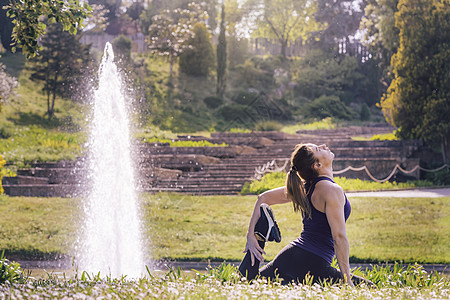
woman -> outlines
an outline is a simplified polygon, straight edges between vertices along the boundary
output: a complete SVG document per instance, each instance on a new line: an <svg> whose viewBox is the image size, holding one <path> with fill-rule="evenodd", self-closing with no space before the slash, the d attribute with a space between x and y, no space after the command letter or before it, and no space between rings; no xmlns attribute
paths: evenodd
<svg viewBox="0 0 450 300"><path fill-rule="evenodd" d="M250 280L259 275L268 278L280 278L285 285L291 282L302 282L308 273L317 282L328 280L334 282L344 281L351 286L355 283L359 283L363 279L350 274L349 257L349 245L346 233L345 223L350 214L351 208L342 188L333 181L332 163L335 155L325 145L301 144L296 146L291 156L291 169L287 176L286 186L267 191L258 196L252 215L247 235L247 242L244 252L245 256L239 267L239 271ZM303 230L300 237L289 244L268 264L259 271L259 263L263 261L264 248L265 242L274 240L278 243L281 239L278 227L274 219L270 206L276 204L282 204L292 202L295 212L301 212L303 219ZM340 271L330 266L334 255L336 255Z"/></svg>

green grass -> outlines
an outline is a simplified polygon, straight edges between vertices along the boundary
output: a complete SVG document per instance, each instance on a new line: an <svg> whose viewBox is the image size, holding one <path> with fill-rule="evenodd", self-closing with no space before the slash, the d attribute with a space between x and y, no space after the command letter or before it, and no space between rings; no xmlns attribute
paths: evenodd
<svg viewBox="0 0 450 300"><path fill-rule="evenodd" d="M433 185L432 181L420 180L397 183L398 182L391 182L387 181L382 183L358 179L351 179L343 177L334 177L334 181L342 187L346 191L373 191L386 190L405 189L419 187L428 187ZM274 172L272 173L267 173L259 180L252 181L251 183L245 183L240 193L244 195L251 194L259 194L265 191L285 185L286 175L284 172Z"/></svg>
<svg viewBox="0 0 450 300"><path fill-rule="evenodd" d="M289 125L285 126L280 130L283 132L291 134L295 134L297 132L295 131L304 130L310 130L329 129L333 129L337 126L332 119L332 118L328 117L328 118L310 123L300 123L293 125Z"/></svg>
<svg viewBox="0 0 450 300"><path fill-rule="evenodd" d="M162 193L158 194L142 194L141 198L145 227L144 235L150 242L148 252L152 258L158 259L165 258L183 260L205 260L209 259L235 261L242 259L246 233L251 212L256 198L252 196L195 196ZM450 228L450 197L431 199L397 198L393 199L375 198L351 198L352 214L347 223L347 233L349 238L351 261L356 262L366 261L373 262L395 261L427 263L450 263L450 239L448 235ZM69 246L75 241L77 229L81 226L78 222L82 202L78 199L44 198L33 198L0 196L0 250L5 249L8 255L18 254L23 257L58 253L73 254ZM266 249L267 259L271 259L290 241L298 237L301 231L301 216L293 213L291 204L274 206L275 215L282 232L283 242L278 244L270 243Z"/></svg>
<svg viewBox="0 0 450 300"><path fill-rule="evenodd" d="M42 92L42 86L30 80L30 71L25 68L25 63L21 54L5 54L0 60L6 64L7 70L17 76L20 83L15 95L3 106L0 115L0 152L8 163L13 163L20 167L31 162L54 161L74 159L82 153L82 144L86 142L86 135L85 131L88 106L57 97L55 104L55 116L49 120L46 114L47 102L46 96Z"/></svg>
<svg viewBox="0 0 450 300"><path fill-rule="evenodd" d="M391 133L377 134L370 137L369 138L365 137L355 136L357 137L352 137L351 136L352 140L363 141L372 141L376 140L379 141L383 141L387 140L388 141L399 140L399 138L395 135L395 131Z"/></svg>
<svg viewBox="0 0 450 300"><path fill-rule="evenodd" d="M86 136L84 132L73 133L63 132L56 130L47 130L43 128L35 126L20 126L13 128L4 128L3 133L9 137L0 139L0 151L9 163L13 162L19 167L26 165L33 162L42 162L66 160L74 160L83 153L83 145L86 141Z"/></svg>

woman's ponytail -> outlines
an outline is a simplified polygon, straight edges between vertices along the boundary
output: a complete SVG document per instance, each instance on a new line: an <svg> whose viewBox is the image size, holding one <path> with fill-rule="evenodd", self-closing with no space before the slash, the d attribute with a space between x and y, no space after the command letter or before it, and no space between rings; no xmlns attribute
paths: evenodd
<svg viewBox="0 0 450 300"><path fill-rule="evenodd" d="M303 217L311 218L311 205L309 199L308 201L307 193L304 182L310 182L319 175L317 173L312 166L316 161L313 151L307 145L299 144L295 148L291 156L291 163L292 167L287 176L286 183L287 191L287 195L293 203L294 211L296 212L300 211Z"/></svg>
<svg viewBox="0 0 450 300"><path fill-rule="evenodd" d="M291 169L288 174L286 181L287 193L293 204L294 212L301 212L303 217L307 216L311 219L311 210L309 201L308 201L304 185L302 180L295 169Z"/></svg>

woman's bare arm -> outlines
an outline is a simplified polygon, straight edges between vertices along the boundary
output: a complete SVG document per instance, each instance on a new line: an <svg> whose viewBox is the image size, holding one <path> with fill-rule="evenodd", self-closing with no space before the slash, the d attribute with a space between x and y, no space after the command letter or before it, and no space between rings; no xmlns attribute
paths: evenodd
<svg viewBox="0 0 450 300"><path fill-rule="evenodd" d="M260 247L256 239L254 231L255 226L260 216L260 205L264 203L270 205L281 204L290 202L291 201L287 198L286 187L280 187L265 192L259 195L255 204L250 221L248 230L247 235L247 241L244 253L249 250L251 254L251 262L253 266L256 258L260 261L264 261L262 254L265 254L264 250Z"/></svg>
<svg viewBox="0 0 450 300"><path fill-rule="evenodd" d="M325 212L331 229L337 261L341 272L344 276L347 283L353 285L351 279L349 259L349 242L346 233L345 218L344 213L345 197L342 188L333 184L327 184L326 191L321 188L321 197L324 197L325 201Z"/></svg>

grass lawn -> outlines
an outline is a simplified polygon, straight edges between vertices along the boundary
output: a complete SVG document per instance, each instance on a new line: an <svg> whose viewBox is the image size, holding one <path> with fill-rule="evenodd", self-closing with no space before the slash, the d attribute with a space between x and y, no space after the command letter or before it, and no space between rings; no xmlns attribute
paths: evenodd
<svg viewBox="0 0 450 300"><path fill-rule="evenodd" d="M256 196L192 196L180 194L141 194L142 213L144 218L144 237L151 242L148 251L150 257L157 259L164 258L190 260L204 260L208 259L234 261L241 260L245 242L245 235ZM351 198L352 213L347 223L347 233L349 238L351 262L367 261L374 262L395 261L429 263L450 263L450 197L431 199L397 198L393 199L377 198ZM2 195L0 199L0 249L6 249L6 257L14 253L24 257L36 256L41 257L49 254L60 253L73 255L72 245L76 240L76 234L79 227L81 199L11 197ZM271 243L266 247L267 259L272 259L284 245L297 237L301 231L301 223L300 216L293 213L291 205L274 206L275 215L282 232L283 240L279 245Z"/></svg>

